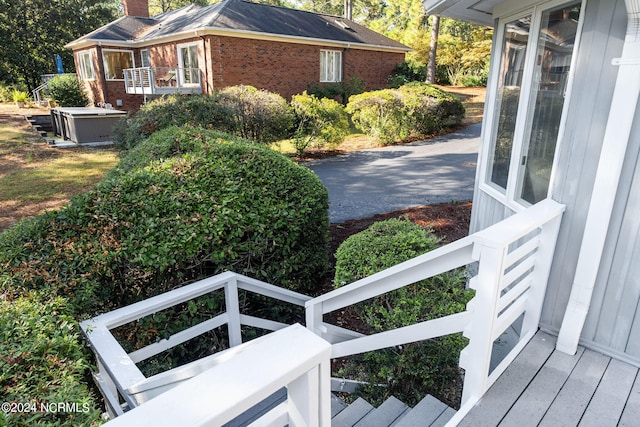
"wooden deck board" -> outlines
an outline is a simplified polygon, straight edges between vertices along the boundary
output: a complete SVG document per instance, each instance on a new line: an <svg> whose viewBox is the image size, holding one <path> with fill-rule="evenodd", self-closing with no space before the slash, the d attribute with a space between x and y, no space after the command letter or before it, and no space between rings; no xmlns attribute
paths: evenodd
<svg viewBox="0 0 640 427"><path fill-rule="evenodd" d="M554 352L547 361L502 421L500 425L509 426L517 425L522 427L527 426L536 426L542 419L554 400L554 398L559 392L567 380L582 355L584 349L580 348L576 355L572 356L559 352Z"/></svg>
<svg viewBox="0 0 640 427"><path fill-rule="evenodd" d="M640 376L638 368L594 351L580 347L577 354L573 357L553 350L557 338L539 331L511 365L462 421L460 426L545 426L638 426L640 418Z"/></svg>
<svg viewBox="0 0 640 427"><path fill-rule="evenodd" d="M461 421L460 426L497 426L536 375L538 371L554 350L555 339L546 333L537 333L510 366L499 378L467 416Z"/></svg>
<svg viewBox="0 0 640 427"><path fill-rule="evenodd" d="M563 425L572 426L577 426L587 407L604 373L609 362L610 358L599 353L588 350L585 350L569 378L555 398L551 406L541 421L540 427L554 427Z"/></svg>
<svg viewBox="0 0 640 427"><path fill-rule="evenodd" d="M589 427L592 426L614 426L618 423L634 382L638 369L630 365L620 361L612 359L581 420L579 426Z"/></svg>
<svg viewBox="0 0 640 427"><path fill-rule="evenodd" d="M625 406L622 416L620 420L619 427L633 427L637 426L640 421L640 376L638 373L636 376L635 382Z"/></svg>

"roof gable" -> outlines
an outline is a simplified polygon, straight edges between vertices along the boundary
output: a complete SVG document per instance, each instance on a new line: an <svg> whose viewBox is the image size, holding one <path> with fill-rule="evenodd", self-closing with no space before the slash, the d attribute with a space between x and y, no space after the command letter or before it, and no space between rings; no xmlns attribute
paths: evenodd
<svg viewBox="0 0 640 427"><path fill-rule="evenodd" d="M137 43L147 45L154 41L196 31L204 33L208 31L227 32L238 35L242 33L257 35L277 36L287 38L322 40L355 45L374 46L402 51L411 50L404 45L354 22L340 17L262 4L244 0L225 0L217 4L206 6L190 5L177 10L164 13L150 18L128 17L121 18L68 44L69 48L101 41L125 42L133 45Z"/></svg>

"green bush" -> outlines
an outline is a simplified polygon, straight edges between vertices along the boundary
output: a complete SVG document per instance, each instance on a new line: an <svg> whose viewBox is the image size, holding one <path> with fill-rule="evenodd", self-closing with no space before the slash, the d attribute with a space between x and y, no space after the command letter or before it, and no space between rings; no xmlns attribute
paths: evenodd
<svg viewBox="0 0 640 427"><path fill-rule="evenodd" d="M312 146L316 148L320 148L327 144L336 144L342 142L349 133L349 126L348 117L342 105L332 99L324 98L318 98L313 95L309 95L306 91L302 94L293 96L291 103L296 116L297 126L293 142L295 148L298 154L302 154L308 147Z"/></svg>
<svg viewBox="0 0 640 427"><path fill-rule="evenodd" d="M416 81L423 82L426 80L426 66L421 63L413 61L407 61L396 65L392 74L389 78L390 88L397 88L407 83Z"/></svg>
<svg viewBox="0 0 640 427"><path fill-rule="evenodd" d="M101 404L94 400L88 386L84 382L88 367L84 346L79 337L77 326L64 298L47 299L31 293L12 301L0 300L0 386L2 390L2 402L13 405L14 412L3 410L0 414L0 424L21 427L44 426L82 426L99 425ZM59 404L68 405L60 409Z"/></svg>
<svg viewBox="0 0 640 427"><path fill-rule="evenodd" d="M26 91L26 87L23 85L13 84L9 84L4 82L0 82L0 102L13 102L13 92L17 90L18 91Z"/></svg>
<svg viewBox="0 0 640 427"><path fill-rule="evenodd" d="M301 292L312 292L316 278L322 274L327 265L328 196L325 188L315 174L281 155L256 144L223 141L217 132L172 127L156 134L148 143L150 147L168 146L168 151L160 150L159 158L144 166L125 158L126 166L99 185L96 190L76 198L66 207L20 223L0 235L0 269L11 277L2 290L8 293L19 293L26 289L42 289L52 295L67 295L78 312L84 315L105 311L161 293L187 282L230 270ZM143 142L131 156L144 152L147 142Z"/></svg>
<svg viewBox="0 0 640 427"><path fill-rule="evenodd" d="M460 124L464 116L465 111L464 107L457 97L443 91L432 85L419 82L411 82L397 89L404 94L405 113L409 115L412 129L415 134L422 135L427 135L437 133L443 130Z"/></svg>
<svg viewBox="0 0 640 427"><path fill-rule="evenodd" d="M459 352L466 346L466 341L460 333L439 338L368 353L350 358L340 375L353 376L370 383L361 390L370 399L380 401L393 395L413 406L428 393L450 402L450 393L461 380L458 365ZM466 289L466 273L462 270L454 270L382 295L355 306L355 311L372 334L464 311L472 293ZM393 219L376 223L366 230L350 237L336 251L336 270L334 284L339 287L386 269L436 248L439 239L429 232L406 220Z"/></svg>
<svg viewBox="0 0 640 427"><path fill-rule="evenodd" d="M171 126L180 126L185 124L219 130L225 132L235 132L235 125L232 117L233 111L220 103L220 96L218 92L208 95L182 95L178 94L160 98L147 103L134 115L120 121L114 131L115 141L126 150L135 146L155 132Z"/></svg>
<svg viewBox="0 0 640 427"><path fill-rule="evenodd" d="M352 120L356 127L370 136L385 144L389 144L393 142L407 138L409 135L408 123L403 116L403 102L400 94L396 90L385 89L355 95L350 98L346 108L347 113L351 114Z"/></svg>
<svg viewBox="0 0 640 427"><path fill-rule="evenodd" d="M307 91L310 95L313 95L319 98L325 98L338 100L345 106L352 95L363 93L365 89L366 85L365 81L356 76L353 76L347 81L332 83L325 83L318 85L316 84L308 86Z"/></svg>
<svg viewBox="0 0 640 427"><path fill-rule="evenodd" d="M231 110L233 119L235 123L235 133L240 136L261 143L271 143L290 136L294 120L293 114L286 100L277 94L263 90L259 90L251 86L233 86L222 89L220 102Z"/></svg>
<svg viewBox="0 0 640 427"><path fill-rule="evenodd" d="M82 88L80 82L76 76L67 74L65 75L60 75L53 78L49 81L49 96L54 99L59 106L64 107L83 107L87 105L89 101L86 94Z"/></svg>
<svg viewBox="0 0 640 427"><path fill-rule="evenodd" d="M416 137L422 137L441 132L452 126L459 125L464 115L464 108L461 102L453 96L431 85L418 82L413 82L404 85L397 89L389 89L369 92L351 97L346 109L352 116L353 123L362 131L386 144L402 140L411 136Z"/></svg>
<svg viewBox="0 0 640 427"><path fill-rule="evenodd" d="M29 93L25 91L15 90L13 90L12 95L12 100L15 102L26 102L29 98Z"/></svg>

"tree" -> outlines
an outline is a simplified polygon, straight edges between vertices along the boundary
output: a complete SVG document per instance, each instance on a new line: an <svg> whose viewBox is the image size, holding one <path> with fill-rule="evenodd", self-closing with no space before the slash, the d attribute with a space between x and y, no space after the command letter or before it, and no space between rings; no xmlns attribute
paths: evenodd
<svg viewBox="0 0 640 427"><path fill-rule="evenodd" d="M438 40L438 49L437 62L438 66L443 68L450 83L454 85L458 84L461 79L468 78L476 80L479 85L486 79L491 48L493 30L488 27L483 27L455 20L442 18Z"/></svg>
<svg viewBox="0 0 640 427"><path fill-rule="evenodd" d="M120 2L116 0L0 0L0 39L4 45L0 53L0 78L9 83L23 83L31 91L40 84L42 74L54 73L55 69L55 55L59 54L62 58L64 69L69 70L75 69L72 53L69 49L63 48L65 44L115 19Z"/></svg>
<svg viewBox="0 0 640 427"><path fill-rule="evenodd" d="M432 25L430 45L429 58L428 62L426 78L426 82L433 84L436 82L436 66L437 46L439 33L440 19L439 15L433 15L432 20Z"/></svg>

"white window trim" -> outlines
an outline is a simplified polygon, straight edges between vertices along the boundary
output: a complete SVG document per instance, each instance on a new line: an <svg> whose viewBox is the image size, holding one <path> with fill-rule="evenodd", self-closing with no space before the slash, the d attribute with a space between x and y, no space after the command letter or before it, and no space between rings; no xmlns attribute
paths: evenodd
<svg viewBox="0 0 640 427"><path fill-rule="evenodd" d="M124 78L120 79L109 79L106 73L107 71L107 64L105 58L105 52L117 52L121 53L125 52L130 54L132 59L132 68L135 68L135 57L134 52L133 50L115 49L102 49L102 55L104 71L105 80L108 81L124 81Z"/></svg>
<svg viewBox="0 0 640 427"><path fill-rule="evenodd" d="M485 127L482 137L482 149L480 153L480 167L478 172L479 190L516 212L526 209L532 205L516 195L520 166L524 145L522 139L525 133L527 117L526 110L530 104L532 94L531 89L533 82L533 65L536 59L536 49L543 11L576 2L576 0L553 0L529 8L510 15L499 17L494 45L496 49L489 80ZM506 23L519 19L528 15L532 17L530 36L528 41L520 99L518 105L518 115L516 122L506 191L491 182L488 169L494 135L494 127L498 118L496 107L503 37ZM559 150L562 145L566 126L567 112L571 99L574 78L582 34L587 0L581 0L581 10L567 84L567 88L559 128L547 197L551 197L559 159Z"/></svg>
<svg viewBox="0 0 640 427"><path fill-rule="evenodd" d="M325 70L320 69L320 82L325 83L337 83L342 81L343 77L343 70L342 51L338 50L322 49L320 51L320 65L322 68L322 54L330 54L334 56L334 60L337 55L339 58L339 66L338 68L339 74L336 79L332 80L325 79L328 74ZM323 73L325 78L323 80Z"/></svg>
<svg viewBox="0 0 640 427"><path fill-rule="evenodd" d="M178 84L182 87L199 87L201 84L201 82L195 83L185 83L183 63L183 58L182 49L187 48L192 46L196 46L197 50L198 62L198 69L200 69L200 57L199 59L200 51L200 42L191 42L189 43L178 44L176 47L177 48L178 68L177 72Z"/></svg>
<svg viewBox="0 0 640 427"><path fill-rule="evenodd" d="M81 80L85 81L95 81L95 70L93 62L93 56L91 51L87 50L85 51L78 52L78 56L77 56ZM86 66L87 62L89 64L91 71L91 76L86 76Z"/></svg>
<svg viewBox="0 0 640 427"><path fill-rule="evenodd" d="M146 52L149 60L149 64L146 66L151 67L151 58L149 49L141 49L140 52L140 61L141 67L145 67L145 65L143 63L143 52Z"/></svg>

